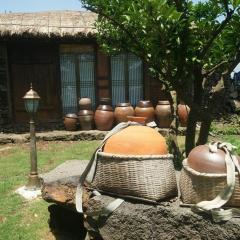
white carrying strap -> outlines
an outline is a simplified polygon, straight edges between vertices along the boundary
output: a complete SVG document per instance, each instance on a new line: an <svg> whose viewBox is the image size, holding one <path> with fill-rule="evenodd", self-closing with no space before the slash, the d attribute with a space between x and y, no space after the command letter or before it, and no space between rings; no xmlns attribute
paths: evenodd
<svg viewBox="0 0 240 240"><path fill-rule="evenodd" d="M86 168L82 174L80 178L79 184L77 185L75 201L76 203L76 210L80 213L82 213L83 212L82 205L83 185L85 181L89 183L91 183L93 180L95 174L97 162L97 153L101 151L104 145L108 138L120 131L129 126L137 125L141 125L139 123L133 122L124 122L119 124L115 127L109 132L108 133L92 155L91 159L88 164ZM117 202L120 203L120 202L121 201Z"/></svg>
<svg viewBox="0 0 240 240"><path fill-rule="evenodd" d="M235 166L240 175L240 168L238 160L237 160L236 156L234 156L232 152L235 147L228 143L223 143L217 142L215 143L210 143L209 146L211 152L217 152L218 149L222 149L225 153L225 158L227 173L227 183L225 187L213 200L209 201L202 201L198 203L192 207L192 210L196 212L210 212L212 215L214 221L217 222L226 221L232 218L233 217L233 213L231 209L225 210L221 208L221 207L229 201L234 191L235 185Z"/></svg>

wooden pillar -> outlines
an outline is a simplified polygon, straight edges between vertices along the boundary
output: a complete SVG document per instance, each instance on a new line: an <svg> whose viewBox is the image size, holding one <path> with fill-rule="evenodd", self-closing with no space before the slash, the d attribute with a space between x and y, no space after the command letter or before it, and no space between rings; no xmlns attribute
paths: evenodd
<svg viewBox="0 0 240 240"><path fill-rule="evenodd" d="M98 48L97 49L97 69L96 73L97 73L96 79L97 95L97 106L99 103L99 99L102 98L111 98L111 76L110 61L110 57L105 54Z"/></svg>

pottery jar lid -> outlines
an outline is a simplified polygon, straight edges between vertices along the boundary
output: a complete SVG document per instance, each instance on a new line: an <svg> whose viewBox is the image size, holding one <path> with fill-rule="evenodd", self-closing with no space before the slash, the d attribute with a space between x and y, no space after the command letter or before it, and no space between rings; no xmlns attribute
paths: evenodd
<svg viewBox="0 0 240 240"><path fill-rule="evenodd" d="M158 103L160 105L170 105L170 102L167 100L159 100Z"/></svg>
<svg viewBox="0 0 240 240"><path fill-rule="evenodd" d="M92 115L93 115L93 111L91 110L81 110L78 112L78 116Z"/></svg>
<svg viewBox="0 0 240 240"><path fill-rule="evenodd" d="M196 147L189 153L188 158L188 166L195 170L202 173L226 173L225 154L224 150L218 149L216 153L210 151L209 147L206 145L200 145ZM239 160L239 164L240 162L240 158L238 158Z"/></svg>
<svg viewBox="0 0 240 240"><path fill-rule="evenodd" d="M106 142L104 148L104 152L109 153L115 154L134 155L163 155L168 154L167 144L164 137L156 130L146 126L129 126L110 137Z"/></svg>
<svg viewBox="0 0 240 240"><path fill-rule="evenodd" d="M98 110L109 111L113 111L113 109L111 105L107 105L103 104L104 105L99 105L97 109Z"/></svg>
<svg viewBox="0 0 240 240"><path fill-rule="evenodd" d="M150 100L142 100L138 102L137 107L144 108L149 107L153 107L153 106Z"/></svg>
<svg viewBox="0 0 240 240"><path fill-rule="evenodd" d="M100 101L100 105L110 105L111 103L111 99L109 98L100 98L99 103Z"/></svg>
<svg viewBox="0 0 240 240"><path fill-rule="evenodd" d="M77 118L77 115L74 113L69 113L64 116L67 118Z"/></svg>
<svg viewBox="0 0 240 240"><path fill-rule="evenodd" d="M124 103L118 103L117 102L116 107L127 107L132 105L128 102Z"/></svg>

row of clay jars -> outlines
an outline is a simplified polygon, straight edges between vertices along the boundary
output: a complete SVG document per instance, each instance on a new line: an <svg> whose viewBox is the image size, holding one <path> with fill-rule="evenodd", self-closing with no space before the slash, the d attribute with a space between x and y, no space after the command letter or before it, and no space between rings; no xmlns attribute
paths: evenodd
<svg viewBox="0 0 240 240"><path fill-rule="evenodd" d="M88 130L92 129L93 125L93 118L96 125L97 130L107 131L112 129L115 119L117 124L121 122L125 122L129 120L128 117L136 115L138 117L142 117L146 118L146 123L154 121L155 115L157 119L157 123L160 128L167 128L171 125L173 118L173 108L169 101L158 101L158 104L154 110L151 102L147 100L148 101L140 101L134 110L130 103L121 103L117 105L114 112L112 107L108 102L103 100L102 103L98 107L94 115L91 110L80 110L78 115L79 120L82 130ZM179 104L177 110L179 117L181 125L184 126L187 121L189 111L189 107L184 104ZM70 119L72 122L77 121L74 117ZM68 127L68 129L75 129L72 127Z"/></svg>
<svg viewBox="0 0 240 240"><path fill-rule="evenodd" d="M173 120L173 114L174 110L172 105L171 105L169 101L158 101L158 103L155 109L154 111L154 109L151 102L147 100L148 101L140 101L135 109L135 115L141 117L146 117L146 123L153 121L156 114L156 119L158 127L163 128L169 128ZM181 126L186 126L190 109L187 105L182 102L180 102L177 108L177 112Z"/></svg>

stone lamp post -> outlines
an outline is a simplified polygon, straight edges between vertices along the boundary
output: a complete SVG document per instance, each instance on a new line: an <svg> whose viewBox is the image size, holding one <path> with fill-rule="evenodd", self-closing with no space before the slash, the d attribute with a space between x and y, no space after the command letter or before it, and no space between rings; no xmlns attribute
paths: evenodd
<svg viewBox="0 0 240 240"><path fill-rule="evenodd" d="M37 164L37 157L36 142L35 127L35 123L34 121L35 115L38 109L40 98L37 92L33 90L32 83L30 89L23 98L24 99L25 107L26 111L29 113L30 117L30 160L31 164L30 173L28 181L28 183L26 186L26 190L38 190L40 187L40 180L38 175Z"/></svg>

